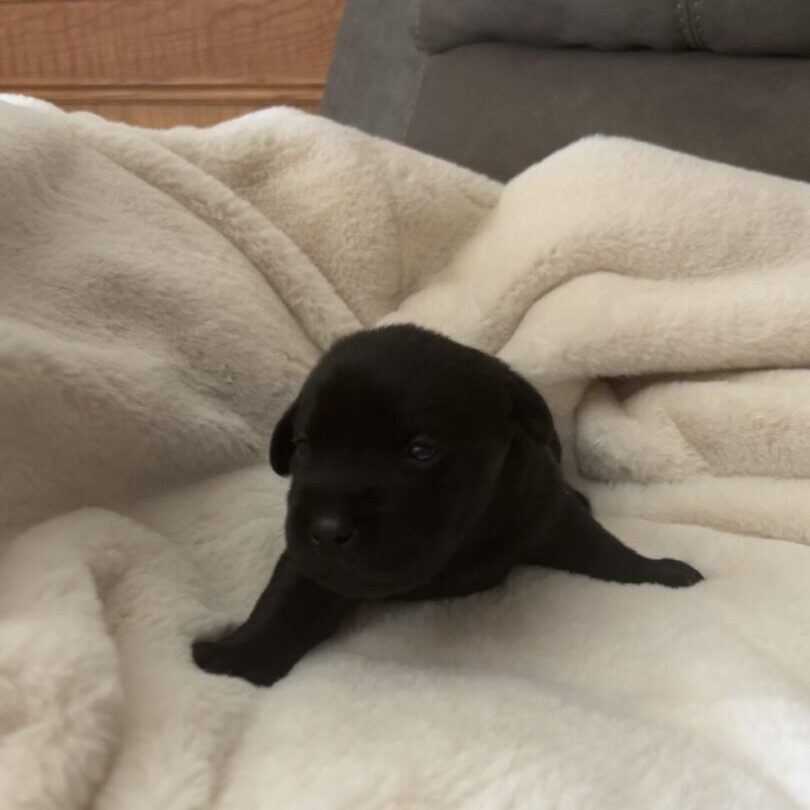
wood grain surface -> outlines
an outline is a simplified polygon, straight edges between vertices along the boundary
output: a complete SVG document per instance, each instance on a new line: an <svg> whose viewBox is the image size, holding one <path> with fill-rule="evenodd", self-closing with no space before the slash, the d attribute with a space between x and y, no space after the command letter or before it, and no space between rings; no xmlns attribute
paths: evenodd
<svg viewBox="0 0 810 810"><path fill-rule="evenodd" d="M204 125L280 102L314 110L319 104L344 0L0 0L0 89L47 98L68 109L87 109L105 116L145 126Z"/></svg>

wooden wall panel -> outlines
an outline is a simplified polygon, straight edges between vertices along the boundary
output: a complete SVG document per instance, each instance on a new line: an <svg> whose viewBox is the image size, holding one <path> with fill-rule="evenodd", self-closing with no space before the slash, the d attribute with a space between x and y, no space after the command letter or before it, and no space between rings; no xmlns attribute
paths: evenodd
<svg viewBox="0 0 810 810"><path fill-rule="evenodd" d="M108 117L149 126L166 126L178 123L207 124L278 102L313 110L319 103L344 0L0 0L0 89L45 97L69 109L88 109Z"/></svg>

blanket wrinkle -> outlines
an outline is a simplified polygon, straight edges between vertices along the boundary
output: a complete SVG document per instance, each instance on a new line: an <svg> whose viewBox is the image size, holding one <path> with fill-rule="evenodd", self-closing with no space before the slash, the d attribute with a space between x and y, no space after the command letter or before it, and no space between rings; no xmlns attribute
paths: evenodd
<svg viewBox="0 0 810 810"><path fill-rule="evenodd" d="M299 322L307 338L323 352L337 337L360 329L360 322L347 307L337 331L323 333L323 325L333 323L317 305L322 298L328 295L333 306L343 303L329 289L329 281L298 254L303 252L280 228L263 216L248 202L176 153L172 153L171 161L166 160L165 148L149 138L135 144L132 139L139 137L128 128L107 129L98 127L98 121L87 127L80 126L83 116L95 119L91 114L76 115L79 131L95 149L115 163L171 197L219 234L225 237L247 258ZM328 289L319 296L312 294L323 283ZM273 240L263 238L264 233L273 234ZM288 270L288 265L296 269L292 272Z"/></svg>
<svg viewBox="0 0 810 810"><path fill-rule="evenodd" d="M145 131L20 97L2 96L0 105L0 384L0 795L11 810L251 810L295 808L649 808L810 808L810 438L810 187L619 138L590 137L556 153L504 186L434 158L297 111L273 108L207 129ZM269 691L200 672L191 663L190 643L245 619L283 547L286 484L265 465L269 433L325 347L356 327L412 321L501 356L546 395L562 437L566 475L588 495L599 519L645 555L686 559L706 575L692 590L620 585L539 569L515 570L504 587L460 601L369 607Z"/></svg>

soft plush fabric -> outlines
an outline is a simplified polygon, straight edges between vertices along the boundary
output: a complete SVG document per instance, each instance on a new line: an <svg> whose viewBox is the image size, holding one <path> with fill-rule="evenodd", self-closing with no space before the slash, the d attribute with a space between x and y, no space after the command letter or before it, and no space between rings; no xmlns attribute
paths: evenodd
<svg viewBox="0 0 810 810"><path fill-rule="evenodd" d="M141 131L19 100L0 104L0 584L0 792L4 807L48 809L335 808L791 808L810 805L810 521L807 393L810 389L810 189L802 184L743 171L625 140L592 138L554 155L505 187L428 157L291 110L268 111L208 130ZM196 671L189 642L243 619L268 576L282 542L285 485L263 463L270 429L315 359L335 337L362 326L410 319L500 355L528 377L550 400L562 434L568 472L613 532L645 553L686 559L707 577L689 591L611 584L542 569L516 571L505 586L481 596L441 603L371 606L270 691Z"/></svg>

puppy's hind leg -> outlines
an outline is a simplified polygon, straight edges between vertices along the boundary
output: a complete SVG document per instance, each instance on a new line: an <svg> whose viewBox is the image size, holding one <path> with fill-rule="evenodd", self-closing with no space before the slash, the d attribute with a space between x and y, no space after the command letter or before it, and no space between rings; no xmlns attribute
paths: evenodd
<svg viewBox="0 0 810 810"><path fill-rule="evenodd" d="M530 548L524 562L587 575L597 579L626 583L653 583L671 587L687 587L695 584L703 579L702 575L688 564L672 559L650 559L625 546L593 518L581 496L570 489L559 517Z"/></svg>

